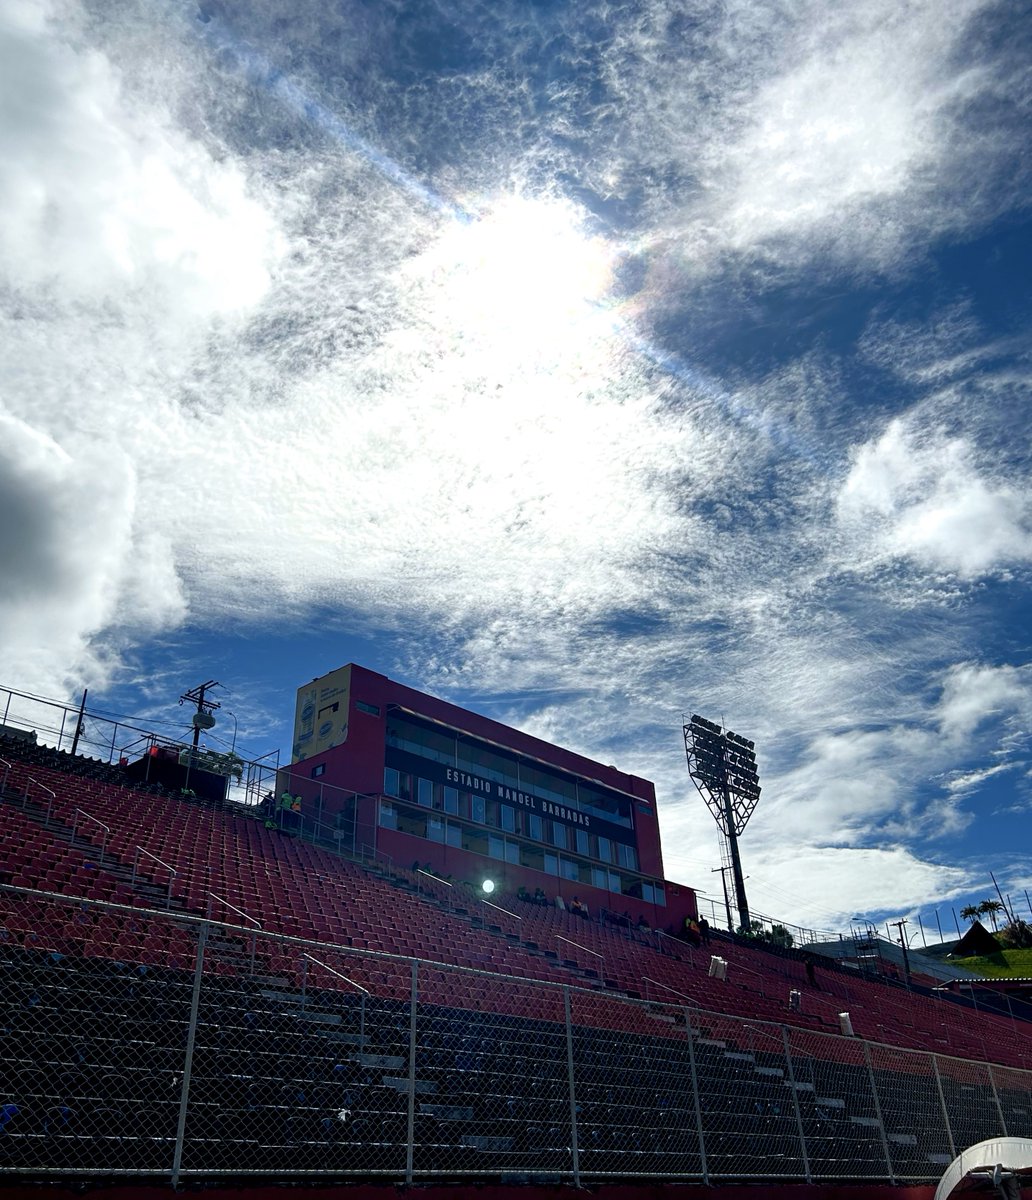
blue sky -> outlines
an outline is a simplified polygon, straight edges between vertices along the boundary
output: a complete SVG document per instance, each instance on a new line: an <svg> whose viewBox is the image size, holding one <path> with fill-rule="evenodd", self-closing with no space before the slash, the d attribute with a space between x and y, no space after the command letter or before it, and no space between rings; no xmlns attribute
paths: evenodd
<svg viewBox="0 0 1032 1200"><path fill-rule="evenodd" d="M68 699L88 685L99 706L155 721L180 721L179 692L216 677L247 749L287 748L295 687L350 659L656 781L670 876L715 892L716 828L686 775L681 716L696 710L755 739L764 793L741 844L752 908L803 924L840 925L853 915L934 917L991 895L990 868L1019 908L1032 885L1030 370L1030 15L1021 4L876 0L850 5L726 1L336 3L13 0L0 16L0 496L3 500L0 684Z"/></svg>

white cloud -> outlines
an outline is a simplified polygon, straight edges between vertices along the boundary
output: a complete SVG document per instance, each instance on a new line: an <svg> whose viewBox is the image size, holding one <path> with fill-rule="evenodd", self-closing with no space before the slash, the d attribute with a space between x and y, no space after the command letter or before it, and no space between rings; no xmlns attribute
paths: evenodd
<svg viewBox="0 0 1032 1200"><path fill-rule="evenodd" d="M44 291L51 303L122 301L128 291L158 289L166 303L196 314L230 311L254 304L270 285L269 267L277 252L275 229L265 209L248 195L247 179L235 163L214 161L209 152L182 134L159 111L122 92L118 70L99 52L73 43L76 9L15 5L0 15L0 249L7 286Z"/></svg>
<svg viewBox="0 0 1032 1200"><path fill-rule="evenodd" d="M1017 668L1009 665L995 666L966 663L953 667L946 675L938 708L938 718L943 735L954 740L971 736L984 722L991 721L998 725L1000 717L1015 717L1027 727L1032 718L1032 672L1027 668Z"/></svg>
<svg viewBox="0 0 1032 1200"><path fill-rule="evenodd" d="M905 557L928 569L955 572L965 578L973 578L1012 565L1032 561L1032 493L1006 480L996 480L979 466L973 448L966 439L913 432L902 420L893 420L877 440L860 447L838 497L839 522L875 557Z"/></svg>

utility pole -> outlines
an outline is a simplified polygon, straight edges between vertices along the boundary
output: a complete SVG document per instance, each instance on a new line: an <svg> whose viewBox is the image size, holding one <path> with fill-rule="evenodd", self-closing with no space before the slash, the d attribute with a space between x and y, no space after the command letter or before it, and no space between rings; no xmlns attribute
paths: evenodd
<svg viewBox="0 0 1032 1200"><path fill-rule="evenodd" d="M196 712L193 719L193 735L192 744L195 751L198 746L200 733L202 728L209 728L216 723L210 714L221 707L220 703L205 699L205 693L211 689L220 686L216 680L209 680L183 694L178 702L181 706L186 700L196 704Z"/></svg>
<svg viewBox="0 0 1032 1200"><path fill-rule="evenodd" d="M78 743L83 730L83 723L86 700L88 689L84 687L71 749L71 756L74 757L77 751Z"/></svg>

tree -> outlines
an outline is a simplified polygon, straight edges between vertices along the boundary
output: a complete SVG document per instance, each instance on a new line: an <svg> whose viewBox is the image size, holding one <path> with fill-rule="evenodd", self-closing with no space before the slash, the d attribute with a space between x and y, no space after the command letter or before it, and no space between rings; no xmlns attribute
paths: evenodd
<svg viewBox="0 0 1032 1200"><path fill-rule="evenodd" d="M977 911L981 915L988 915L991 921L994 932L997 930L997 913L1006 911L1004 905L998 900L988 898L979 904Z"/></svg>
<svg viewBox="0 0 1032 1200"><path fill-rule="evenodd" d="M962 918L973 922L979 916L979 906L973 905L968 905L961 909L960 914Z"/></svg>

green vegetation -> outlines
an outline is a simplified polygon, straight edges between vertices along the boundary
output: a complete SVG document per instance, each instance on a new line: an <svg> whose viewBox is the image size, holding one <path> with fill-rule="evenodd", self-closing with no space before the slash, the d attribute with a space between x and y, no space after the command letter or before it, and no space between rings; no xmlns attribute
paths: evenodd
<svg viewBox="0 0 1032 1200"><path fill-rule="evenodd" d="M976 956L965 958L950 958L951 963L981 976L998 978L1015 977L1032 977L1032 949L1024 949L1008 948L987 956Z"/></svg>

